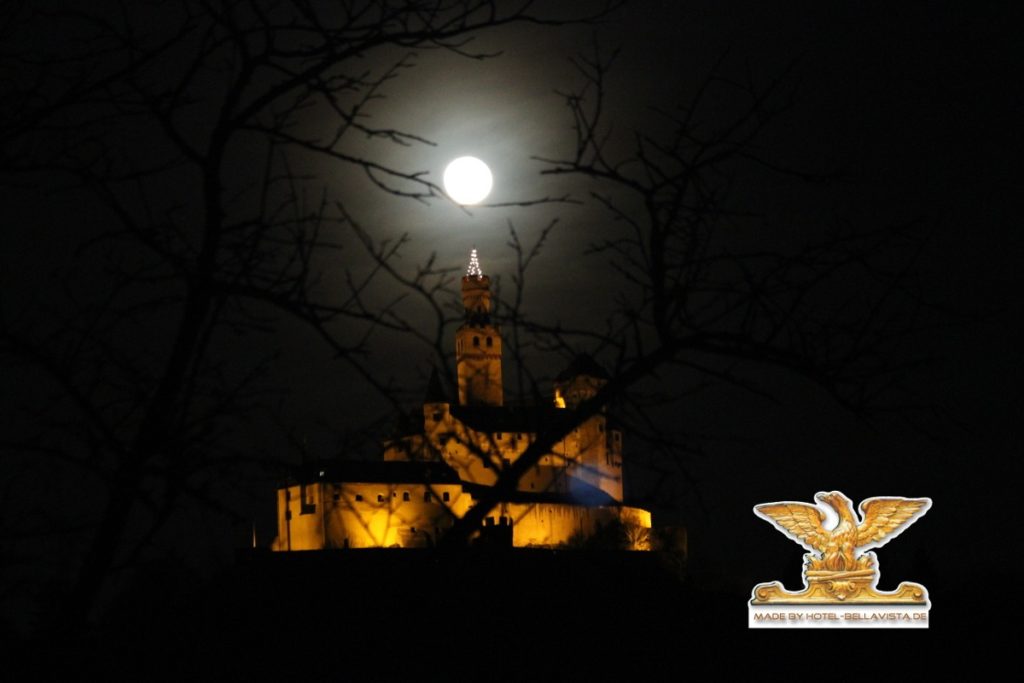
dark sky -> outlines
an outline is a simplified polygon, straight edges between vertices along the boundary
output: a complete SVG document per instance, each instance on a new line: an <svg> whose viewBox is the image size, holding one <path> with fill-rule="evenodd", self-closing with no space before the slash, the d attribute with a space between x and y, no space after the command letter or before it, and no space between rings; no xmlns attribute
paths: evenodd
<svg viewBox="0 0 1024 683"><path fill-rule="evenodd" d="M495 61L469 62L447 54L423 54L419 66L393 88L382 120L412 128L438 143L437 147L402 150L401 163L439 175L445 160L470 152L488 161L495 173L494 202L571 193L580 198L596 186L541 177L534 156L557 156L572 151L571 120L556 90L565 91L580 83L567 59L590 49L593 37L605 48L622 48L608 81L608 113L623 138L652 121L651 107L668 108L686 101L719 58L727 75L767 83L794 62L788 83L798 83L792 107L761 138L767 156L785 165L838 176L829 183L806 183L756 170L738 179L735 204L762 217L760 248L818 236L841 223L867 227L923 221L929 236L918 266L926 296L953 311L908 343L907 352L935 357L908 379L915 401L927 410L865 422L849 415L808 384L776 372L761 377L779 398L778 404L732 392L711 392L680 406L679 422L715 438L683 465L699 483L706 511L685 484L675 488L682 512L699 529L694 541L713 571L741 564L747 549L698 532L725 523L756 543L773 543L781 558L790 547L750 514L750 505L763 499L807 499L818 488L841 488L857 499L878 494L932 495L937 503L918 532L933 542L950 534L965 540L974 524L962 518L959 500L982 500L1019 453L1019 365L1011 360L1019 341L1020 300L1015 294L1022 239L1010 226L1015 128L1022 101L1008 16L934 3L867 4L670 2L632 4L597 30L511 29L483 39L480 47L504 51ZM480 248L486 272L507 277L511 268L506 242L508 220L529 239L553 216L561 221L533 273L529 311L545 319L584 322L602 318L609 271L601 257L584 256L581 249L602 232L608 218L592 205L473 210L469 216L450 206L374 201L357 210L371 224L413 236L412 250L437 251L443 262L458 263L472 244ZM712 122L728 105L714 100L705 112ZM659 417L675 425L672 407ZM634 481L651 481L640 471Z"/></svg>
<svg viewBox="0 0 1024 683"><path fill-rule="evenodd" d="M692 525L694 572L741 584L778 577L796 581L799 559L794 546L751 514L752 505L771 500L809 500L817 490L838 488L856 500L875 495L932 496L935 506L913 531L883 551L882 568L942 567L956 551L988 544L987 558L1005 557L992 527L977 533L977 514L996 515L997 505L984 498L1014 474L1020 439L1019 285L1022 244L1010 212L1016 196L1021 91L1013 12L958 3L631 2L598 27L513 27L481 36L471 46L503 53L493 59L469 60L444 52L422 52L372 107L373 123L410 131L437 143L403 148L377 142L353 145L386 163L439 178L446 160L469 153L487 161L495 175L494 203L568 194L583 201L597 185L542 176L536 157L558 157L572 153L571 117L557 91L570 91L581 82L567 59L598 45L621 49L607 85L608 112L621 141L653 122L652 107L669 108L686 101L720 58L724 74L766 83L793 64L787 83L797 85L792 106L761 138L765 154L785 165L837 176L828 182L808 182L755 170L736 179L734 205L757 215L760 249L812 239L840 223L866 227L922 221L930 235L918 264L925 292L948 309L903 350L935 358L908 377L908 385L925 412L890 416L868 423L841 410L810 384L773 370L751 370L776 401L716 389L655 414L660 421L711 436L682 466L697 484L673 476L658 493L665 518ZM409 269L435 251L442 266L460 266L475 244L487 273L508 283L514 263L507 245L509 221L530 242L552 218L560 222L531 272L526 311L545 320L586 324L604 317L616 285L603 258L583 254L587 243L611 229L607 216L591 202L463 211L440 200L423 204L386 195L355 174L316 162L304 167L379 240L410 235L401 263ZM30 187L3 187L7 218L1 257L4 311L56 295L56 282L43 274L71 260L73 244L108 218L79 193L61 193L37 176ZM339 433L388 414L388 405L372 399L310 334L279 332L284 407L314 450L331 451ZM384 338L367 363L376 373L423 382L430 360L423 349ZM348 249L324 278L325 286L339 285L342 270L368 268L358 250ZM632 494L650 498L656 479L639 452ZM714 100L703 114L711 123L727 113L728 103ZM945 588L962 581L955 571L930 575ZM561 359L537 354L538 373L550 372ZM265 528L271 501L249 508ZM368 57L367 66L377 69L400 52ZM223 348L244 357L249 348L226 339ZM330 125L329 115L312 115L307 126ZM244 175L247 150L238 149L236 170ZM192 187L170 187L187 205ZM752 566L751 547L772 557ZM960 572L969 563L951 559Z"/></svg>

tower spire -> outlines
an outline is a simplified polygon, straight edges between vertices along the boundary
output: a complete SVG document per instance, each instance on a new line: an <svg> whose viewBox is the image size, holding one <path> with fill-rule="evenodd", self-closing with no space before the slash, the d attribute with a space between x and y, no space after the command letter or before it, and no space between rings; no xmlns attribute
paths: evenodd
<svg viewBox="0 0 1024 683"><path fill-rule="evenodd" d="M471 250L470 255L469 263L467 268L466 277L470 277L479 278L483 277L483 272L480 265L477 250L474 246Z"/></svg>

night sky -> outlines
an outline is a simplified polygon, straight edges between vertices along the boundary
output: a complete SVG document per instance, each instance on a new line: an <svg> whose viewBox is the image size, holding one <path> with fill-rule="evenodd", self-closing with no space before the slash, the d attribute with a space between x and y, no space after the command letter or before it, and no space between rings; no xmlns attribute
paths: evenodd
<svg viewBox="0 0 1024 683"><path fill-rule="evenodd" d="M800 555L795 546L751 513L755 503L811 499L815 491L839 489L856 501L876 495L929 496L933 509L896 542L879 551L883 590L902 580L918 580L931 589L934 619L941 620L944 592L964 591L984 574L1006 577L1013 550L991 520L1005 517L1001 485L1015 480L1021 447L1020 265L1024 252L1015 219L1022 103L1015 15L1004 7L983 9L966 3L636 2L617 10L597 26L511 26L480 33L467 48L501 55L477 61L444 51L421 50L368 108L371 125L411 132L436 144L397 145L381 140L346 139L346 149L408 172L425 171L438 184L446 161L469 153L489 163L496 181L489 202L508 205L547 197L572 200L465 210L439 197L423 202L389 195L369 182L362 171L296 153L289 161L312 199L337 200L376 242L409 235L396 266L409 274L434 253L438 267L460 270L475 245L485 272L510 294L515 265L509 225L530 245L554 219L557 223L528 273L523 309L532 319L597 330L628 286L589 245L621 230L591 196L608 187L579 177L543 175L541 158L567 158L573 151L572 119L562 96L583 83L569 60L594 48L619 51L605 83L611 152L629 151L634 130L658 131L657 113L689 101L715 64L724 76L765 84L782 75L788 106L757 138L762 156L815 177L806 179L753 164L736 166L727 203L747 215L724 224L747 249L784 250L843 226L860 229L914 224L923 238L914 271L929 308L917 317L918 331L899 344L893 360L910 366L897 391L880 399L902 407L870 416L852 414L807 379L755 362L735 366L768 397L715 383L690 393L700 378L670 370L640 384L646 396L687 394L674 403L649 408L650 421L666 434L684 438L691 450L673 457L659 455L644 438L626 435L627 497L653 508L656 520L690 528L690 570L697 583L743 596L756 582L778 579L798 586ZM211 343L233 369L278 350L248 420L229 434L237 448L293 464L305 457L375 457L374 442L392 424L396 405L377 394L312 333L269 315L266 333L218 336ZM6 323L47 340L54 321L102 293L103 261L75 250L112 218L88 193L57 172L8 170L0 177L5 216L0 261L0 302ZM272 474L244 482L213 482L210 492L239 515L229 520L189 502L154 542L156 557L165 552L205 571L222 564L249 539L248 518L268 543L274 532ZM412 410L437 359L428 346L406 335L375 332L361 365L377 377L401 383L396 403ZM344 290L346 274L364 276L372 265L350 232L329 225L343 249L320 260L322 291ZM19 406L44 405L52 391L19 361L4 359L4 404L11 435ZM172 172L151 200L155 209L198 215L195 183ZM524 359L546 392L568 355L530 347ZM53 464L57 495L88 517L94 494L76 492L74 475ZM230 149L227 181L249 177L262 148L242 142ZM0 472L0 481L42 490L50 465ZM158 158L164 144L143 127L124 133L127 145ZM32 54L25 35L7 35L3 69L18 73L17 54ZM711 127L728 116L733 102L713 96L697 114ZM64 41L35 17L35 47L59 54ZM360 65L376 73L406 53L389 48L365 56ZM63 577L75 560L42 543L45 567ZM336 125L331 112L314 106L301 124L306 133ZM159 346L166 319L118 343ZM415 295L396 308L414 324L433 324ZM17 495L7 494L4 533L19 525ZM392 284L369 291L370 303L388 300L399 291ZM25 150L5 137L3 157L9 167ZM577 349L612 363L597 345L581 341ZM504 374L509 399L516 370L506 356ZM831 292L837 301L860 285L852 282ZM236 208L257 199L241 190ZM64 418L40 411L41 424ZM442 346L453 350L451 325ZM216 97L215 78L203 88Z"/></svg>

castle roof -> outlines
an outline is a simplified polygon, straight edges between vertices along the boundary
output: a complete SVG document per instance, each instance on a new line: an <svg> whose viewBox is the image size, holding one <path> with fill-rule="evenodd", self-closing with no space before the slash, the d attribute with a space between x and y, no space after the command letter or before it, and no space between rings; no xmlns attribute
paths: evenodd
<svg viewBox="0 0 1024 683"><path fill-rule="evenodd" d="M448 403L449 401L441 382L436 366L435 365L432 369L423 403Z"/></svg>
<svg viewBox="0 0 1024 683"><path fill-rule="evenodd" d="M502 432L522 432L537 433L560 417L564 417L564 412L552 406L526 406L520 407L498 406L452 406L452 415L474 430L487 433Z"/></svg>
<svg viewBox="0 0 1024 683"><path fill-rule="evenodd" d="M567 368L557 375L555 382L562 382L580 376L587 376L607 380L611 378L604 369L593 357L585 353L576 356Z"/></svg>
<svg viewBox="0 0 1024 683"><path fill-rule="evenodd" d="M456 472L444 461L372 461L332 460L304 466L294 473L293 478L299 483L312 483L320 481L355 483L386 483L393 484L412 483L459 484L460 480Z"/></svg>
<svg viewBox="0 0 1024 683"><path fill-rule="evenodd" d="M423 414L422 409L408 412L402 411L397 413L391 433L391 438L401 438L409 436L420 435L424 433Z"/></svg>
<svg viewBox="0 0 1024 683"><path fill-rule="evenodd" d="M572 484L572 488L569 492L553 491L533 491L515 490L502 494L500 498L501 502L530 504L535 503L582 505L587 507L610 506L617 506L622 505L604 491L581 480L575 479ZM490 487L484 485L462 482L463 490L472 494L475 499L481 497Z"/></svg>

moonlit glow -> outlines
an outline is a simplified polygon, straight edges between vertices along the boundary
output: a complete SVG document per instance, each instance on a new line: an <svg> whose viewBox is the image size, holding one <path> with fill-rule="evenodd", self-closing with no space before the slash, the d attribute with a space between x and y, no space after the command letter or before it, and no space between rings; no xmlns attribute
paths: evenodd
<svg viewBox="0 0 1024 683"><path fill-rule="evenodd" d="M467 156L458 158L449 163L444 172L443 179L445 190L452 199L460 204L466 205L479 203L488 196L492 188L493 180L492 175L487 165L482 161L474 157Z"/></svg>

